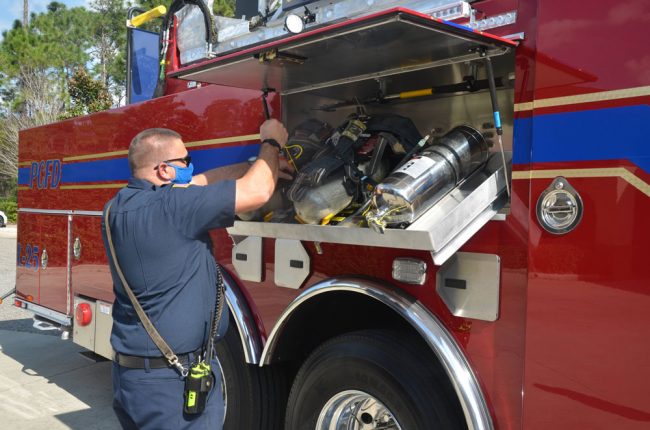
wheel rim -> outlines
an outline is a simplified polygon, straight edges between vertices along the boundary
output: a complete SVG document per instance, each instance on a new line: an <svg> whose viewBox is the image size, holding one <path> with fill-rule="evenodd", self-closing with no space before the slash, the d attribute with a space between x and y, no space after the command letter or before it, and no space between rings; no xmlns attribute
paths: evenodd
<svg viewBox="0 0 650 430"><path fill-rule="evenodd" d="M220 362L218 362L219 366L219 371L221 379L222 387L222 397L224 406L223 419L222 425L224 424L226 419L227 413L228 402L227 399L227 393L226 380L224 372L223 367Z"/></svg>
<svg viewBox="0 0 650 430"><path fill-rule="evenodd" d="M376 398L369 394L358 390L348 390L335 395L325 404L320 413L317 421L316 430L403 430L390 410L381 402Z"/></svg>

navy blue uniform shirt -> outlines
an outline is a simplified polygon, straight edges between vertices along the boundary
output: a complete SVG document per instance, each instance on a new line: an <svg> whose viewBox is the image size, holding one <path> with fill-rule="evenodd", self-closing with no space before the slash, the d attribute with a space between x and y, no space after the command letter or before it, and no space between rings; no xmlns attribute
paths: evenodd
<svg viewBox="0 0 650 430"><path fill-rule="evenodd" d="M156 186L146 180L131 178L127 187L119 191L112 201L109 218L113 242L119 263L126 279L146 313L163 338L177 355L193 351L204 345L210 329L211 316L214 311L216 294L216 267L212 252L212 243L208 234L209 229L231 226L234 222L235 180L227 180L205 186L179 185ZM108 247L103 217L102 229L113 280L115 296L111 342L114 350L123 354L147 357L161 357L161 353L143 327L115 271ZM224 305L224 313L226 322L228 310Z"/></svg>

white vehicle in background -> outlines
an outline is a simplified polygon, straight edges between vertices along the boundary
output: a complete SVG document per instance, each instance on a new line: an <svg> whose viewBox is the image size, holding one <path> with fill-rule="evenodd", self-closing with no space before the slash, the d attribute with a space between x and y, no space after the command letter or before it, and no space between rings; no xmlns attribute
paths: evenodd
<svg viewBox="0 0 650 430"><path fill-rule="evenodd" d="M6 227L8 220L7 216L6 215L3 211L0 211L0 228Z"/></svg>

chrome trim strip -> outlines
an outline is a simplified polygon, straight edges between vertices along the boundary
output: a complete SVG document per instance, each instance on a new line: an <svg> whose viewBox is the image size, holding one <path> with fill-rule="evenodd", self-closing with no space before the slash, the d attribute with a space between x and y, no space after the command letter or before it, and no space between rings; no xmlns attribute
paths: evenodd
<svg viewBox="0 0 650 430"><path fill-rule="evenodd" d="M239 333L246 362L250 364L259 364L262 353L262 346L255 320L241 291L236 287L231 287L236 284L228 274L222 269L225 285L226 301L236 324Z"/></svg>
<svg viewBox="0 0 650 430"><path fill-rule="evenodd" d="M271 332L264 349L261 361L262 365L270 363L281 335L291 316L303 303L318 295L338 291L345 291L361 294L379 301L402 316L414 327L427 343L443 365L452 383L461 404L469 430L493 430L494 426L484 397L477 378L463 352L455 340L436 316L427 309L418 301L399 290L391 288L373 281L350 278L339 278L321 282L307 289L286 308Z"/></svg>
<svg viewBox="0 0 650 430"><path fill-rule="evenodd" d="M67 263L66 274L66 309L68 312L71 311L71 301L72 279L72 230L73 216L68 214L67 233L67 255L66 259Z"/></svg>
<svg viewBox="0 0 650 430"><path fill-rule="evenodd" d="M77 210L73 210L73 214L75 215L90 216L102 216L104 212L100 211L95 211Z"/></svg>
<svg viewBox="0 0 650 430"><path fill-rule="evenodd" d="M71 326L71 317L64 314L33 303L16 297L15 301L16 300L24 304L26 309L34 313L35 314L65 326Z"/></svg>
<svg viewBox="0 0 650 430"><path fill-rule="evenodd" d="M103 212L101 211L74 210L54 209L25 208L24 208L19 208L17 212L32 213L48 214L61 215L72 215L95 216L102 216Z"/></svg>
<svg viewBox="0 0 650 430"><path fill-rule="evenodd" d="M71 210L47 209L29 208L18 208L18 212L31 213L51 214L60 215L70 215L74 212Z"/></svg>
<svg viewBox="0 0 650 430"><path fill-rule="evenodd" d="M503 36L503 38L513 40L524 40L525 38L525 33L523 32L517 32L519 33L515 33Z"/></svg>

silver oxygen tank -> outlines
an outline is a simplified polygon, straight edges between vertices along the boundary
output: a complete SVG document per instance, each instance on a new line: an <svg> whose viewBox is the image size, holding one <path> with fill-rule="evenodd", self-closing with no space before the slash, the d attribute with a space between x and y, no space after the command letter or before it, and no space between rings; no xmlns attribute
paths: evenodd
<svg viewBox="0 0 650 430"><path fill-rule="evenodd" d="M394 171L381 183L376 188L372 203L372 208L365 216L370 228L382 233L387 226L403 226L413 222L447 193L487 161L489 153L487 143L479 131L463 124L453 129L433 144L429 146Z"/></svg>

